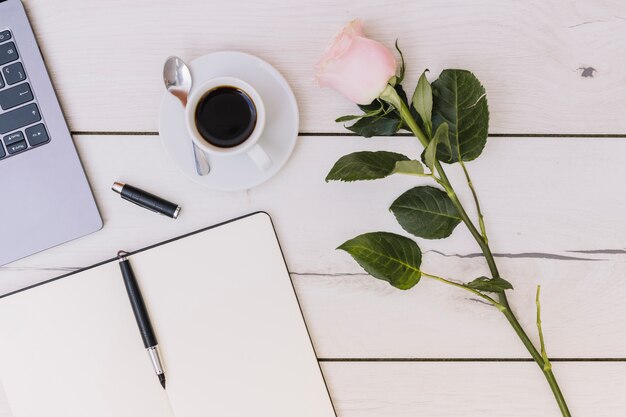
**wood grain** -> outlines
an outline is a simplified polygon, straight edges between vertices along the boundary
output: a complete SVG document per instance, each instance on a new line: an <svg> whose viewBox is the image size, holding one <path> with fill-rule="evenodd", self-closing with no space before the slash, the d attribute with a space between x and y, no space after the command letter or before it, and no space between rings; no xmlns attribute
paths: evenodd
<svg viewBox="0 0 626 417"><path fill-rule="evenodd" d="M106 223L103 231L0 269L0 292L4 293L112 257L120 249L132 250L255 210L266 210L272 215L320 357L331 358L507 358L528 356L502 317L493 309L469 299L467 295L426 280L413 290L404 293L366 276L350 257L333 249L343 241L365 231L382 230L404 233L386 208L398 194L420 182L412 177L396 177L378 181L348 184L323 182L325 174L340 155L362 149L388 149L415 155L418 150L414 140L407 138L301 137L293 157L281 173L266 184L252 190L230 193L208 191L183 177L164 154L157 136L78 136L77 143ZM559 357L624 357L626 311L623 301L626 296L626 251L623 245L625 195L619 191L625 168L621 161L626 151L626 141L610 139L499 138L490 140L483 157L469 165L484 206L489 231L503 275L517 287L510 297L525 327L534 335L534 285L543 284L544 322L549 354ZM447 241L419 241L425 253L424 270L466 281L488 272L470 235L459 227ZM155 192L184 206L180 217L176 221L145 211L119 199L109 188L118 179ZM458 171L453 173L455 182L460 179Z"/></svg>
<svg viewBox="0 0 626 417"><path fill-rule="evenodd" d="M626 98L626 70L621 59L626 52L626 3L618 0L595 2L551 0L514 1L488 0L461 2L451 0L389 1L383 6L377 0L313 0L302 2L291 0L218 2L149 0L92 2L73 0L58 2L46 0L25 0L26 5L72 129L78 131L157 131L157 108L162 92L161 68L166 57L173 54L189 60L215 50L234 49L257 54L277 67L293 86L301 108L301 128L303 132L341 132L342 127L333 123L335 117L355 111L355 107L331 91L318 89L313 82L313 66L336 31L348 20L359 17L364 20L367 33L391 47L397 37L409 64L406 88L412 89L418 75L427 67L435 77L443 68L459 67L473 70L486 86L491 110L491 133L567 133L626 134L626 120L623 115Z"/></svg>
<svg viewBox="0 0 626 417"><path fill-rule="evenodd" d="M448 417L452 416L475 417L555 417L561 416L541 373L534 363L333 363L323 366L340 417ZM568 401L573 416L615 417L623 416L626 408L626 398L622 395L626 386L623 376L626 371L626 363L557 363L554 367Z"/></svg>

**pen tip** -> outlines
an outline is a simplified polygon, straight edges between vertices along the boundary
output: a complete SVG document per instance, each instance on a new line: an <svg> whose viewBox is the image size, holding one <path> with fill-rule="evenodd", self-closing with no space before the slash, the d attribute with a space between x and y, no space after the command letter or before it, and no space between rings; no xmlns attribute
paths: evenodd
<svg viewBox="0 0 626 417"><path fill-rule="evenodd" d="M159 380L164 390L166 387L166 379L164 374L158 374Z"/></svg>
<svg viewBox="0 0 626 417"><path fill-rule="evenodd" d="M129 254L128 252L121 250L120 249L117 254L118 259L122 260L126 260L125 259Z"/></svg>
<svg viewBox="0 0 626 417"><path fill-rule="evenodd" d="M117 182L115 182L112 187L112 190L117 193L120 194L121 194L123 188L125 184Z"/></svg>

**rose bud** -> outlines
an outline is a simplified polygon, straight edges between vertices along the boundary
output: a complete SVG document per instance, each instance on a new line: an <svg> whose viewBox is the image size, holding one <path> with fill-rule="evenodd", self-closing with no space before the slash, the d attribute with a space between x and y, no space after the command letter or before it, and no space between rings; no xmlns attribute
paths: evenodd
<svg viewBox="0 0 626 417"><path fill-rule="evenodd" d="M369 104L381 94L396 71L396 60L392 52L381 43L365 37L360 20L354 20L346 25L335 37L316 66L316 80L320 86L333 88L355 103L360 104Z"/></svg>

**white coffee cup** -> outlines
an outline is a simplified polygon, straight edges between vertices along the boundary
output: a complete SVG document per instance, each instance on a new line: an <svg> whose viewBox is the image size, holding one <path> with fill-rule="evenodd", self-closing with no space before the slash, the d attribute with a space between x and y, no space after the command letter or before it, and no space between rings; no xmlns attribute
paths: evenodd
<svg viewBox="0 0 626 417"><path fill-rule="evenodd" d="M266 114L263 102L258 92L251 86L242 80L232 77L218 77L209 80L193 90L188 99L185 111L185 117L187 129L195 144L202 150L208 154L219 156L225 156L246 153L257 166L260 170L265 171L271 167L272 161L267 153L258 142L263 132L265 126ZM229 87L238 89L248 96L252 102L256 110L256 123L248 138L238 145L231 147L222 147L214 145L202 136L197 127L196 120L196 116L197 106L206 95L221 87Z"/></svg>

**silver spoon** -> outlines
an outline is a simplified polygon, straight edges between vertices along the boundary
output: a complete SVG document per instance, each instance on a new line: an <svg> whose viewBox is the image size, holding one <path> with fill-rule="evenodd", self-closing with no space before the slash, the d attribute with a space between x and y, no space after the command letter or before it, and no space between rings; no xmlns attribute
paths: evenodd
<svg viewBox="0 0 626 417"><path fill-rule="evenodd" d="M184 109L187 103L187 98L192 86L192 78L188 67L183 60L175 56L171 56L165 62L163 70L163 79L167 90L181 101ZM204 153L194 142L193 147L194 157L197 174L201 176L207 175L210 171L210 166Z"/></svg>

